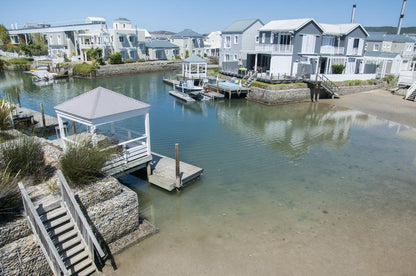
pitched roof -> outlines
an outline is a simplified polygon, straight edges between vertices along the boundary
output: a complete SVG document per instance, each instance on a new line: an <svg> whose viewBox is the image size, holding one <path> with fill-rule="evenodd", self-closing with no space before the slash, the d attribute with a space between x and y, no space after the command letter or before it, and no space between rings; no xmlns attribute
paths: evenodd
<svg viewBox="0 0 416 276"><path fill-rule="evenodd" d="M401 54L397 53L389 52L371 51L366 51L364 56L369 57L374 57L391 58L395 58L399 55Z"/></svg>
<svg viewBox="0 0 416 276"><path fill-rule="evenodd" d="M150 105L102 87L98 87L62 103L54 107L57 114L69 116L73 118L77 118L87 123L95 125L112 122L145 114L150 109Z"/></svg>
<svg viewBox="0 0 416 276"><path fill-rule="evenodd" d="M190 29L186 29L184 30L173 35L172 34L172 38L183 38L192 37L203 38L203 36L201 34L197 33L194 31Z"/></svg>
<svg viewBox="0 0 416 276"><path fill-rule="evenodd" d="M126 18L122 18L120 17L114 20L115 21L129 21L130 23L130 20Z"/></svg>
<svg viewBox="0 0 416 276"><path fill-rule="evenodd" d="M205 60L195 55L191 55L191 56L187 58L184 61L183 59L183 63L208 63Z"/></svg>
<svg viewBox="0 0 416 276"><path fill-rule="evenodd" d="M306 25L310 22L314 22L320 29L322 29L318 23L312 18L302 18L300 19L276 20L271 21L262 27L261 26L260 31L277 31L281 32L292 31L296 31L300 29Z"/></svg>
<svg viewBox="0 0 416 276"><path fill-rule="evenodd" d="M411 38L405 35L389 34L381 32L370 32L367 41L382 41L401 42L416 42Z"/></svg>
<svg viewBox="0 0 416 276"><path fill-rule="evenodd" d="M243 20L238 20L233 22L226 28L221 32L224 33L242 33L245 31L258 21L259 23L260 21L261 25L265 25L258 19L247 19Z"/></svg>
<svg viewBox="0 0 416 276"><path fill-rule="evenodd" d="M145 47L150 48L179 48L179 46L170 42L166 40L151 40L153 41L145 42Z"/></svg>
<svg viewBox="0 0 416 276"><path fill-rule="evenodd" d="M348 34L357 28L361 27L364 32L364 33L368 35L367 31L359 24L357 23L337 24L330 24L320 23L319 25L321 26L324 32L324 34L331 35L346 35Z"/></svg>

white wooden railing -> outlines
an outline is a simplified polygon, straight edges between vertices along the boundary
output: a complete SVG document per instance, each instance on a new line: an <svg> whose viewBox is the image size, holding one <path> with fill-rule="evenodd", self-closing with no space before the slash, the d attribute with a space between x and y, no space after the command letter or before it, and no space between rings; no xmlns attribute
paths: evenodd
<svg viewBox="0 0 416 276"><path fill-rule="evenodd" d="M31 229L35 236L38 240L41 248L55 276L56 275L70 275L63 262L61 259L59 254L50 237L39 216L22 183L21 182L18 184L22 197L22 199L26 217Z"/></svg>
<svg viewBox="0 0 416 276"><path fill-rule="evenodd" d="M61 194L63 203L68 211L83 238L87 245L91 258L94 259L95 257L95 250L102 259L105 255L104 252L92 231L88 223L77 202L74 195L69 187L67 182L65 178L59 169L57 172L60 181L61 187Z"/></svg>
<svg viewBox="0 0 416 276"><path fill-rule="evenodd" d="M255 50L258 51L266 51L274 53L283 54L289 54L293 53L293 45L279 44L258 44L260 45L256 45Z"/></svg>
<svg viewBox="0 0 416 276"><path fill-rule="evenodd" d="M321 45L320 52L322 54L328 54L333 55L344 54L344 47L339 47L327 45L323 45L322 47Z"/></svg>

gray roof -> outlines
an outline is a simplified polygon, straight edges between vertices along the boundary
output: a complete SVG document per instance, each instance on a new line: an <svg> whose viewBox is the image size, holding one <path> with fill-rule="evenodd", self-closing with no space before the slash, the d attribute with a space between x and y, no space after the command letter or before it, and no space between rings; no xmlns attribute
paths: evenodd
<svg viewBox="0 0 416 276"><path fill-rule="evenodd" d="M150 105L102 87L98 87L94 89L64 102L54 107L56 113L62 116L77 119L87 124L98 125L108 123L125 119L145 114L149 111Z"/></svg>
<svg viewBox="0 0 416 276"><path fill-rule="evenodd" d="M387 52L373 51L367 51L366 53L365 51L365 56L368 57L373 57L390 58L396 58L396 57L401 54L391 52Z"/></svg>
<svg viewBox="0 0 416 276"><path fill-rule="evenodd" d="M208 63L205 60L200 57L199 57L195 55L191 55L191 56L187 58L184 61L183 59L183 63Z"/></svg>
<svg viewBox="0 0 416 276"><path fill-rule="evenodd" d="M146 42L145 45L146 48L169 48L167 49L175 48L179 48L179 46L170 42L166 40L151 40L153 41Z"/></svg>
<svg viewBox="0 0 416 276"><path fill-rule="evenodd" d="M262 24L260 25L265 25L258 19L247 19L243 20L238 20L233 22L226 28L221 32L224 33L242 33L252 26L252 25L258 21Z"/></svg>
<svg viewBox="0 0 416 276"><path fill-rule="evenodd" d="M201 34L197 33L194 31L190 29L186 29L173 35L172 36L171 38L186 38L190 37L203 38L203 36Z"/></svg>
<svg viewBox="0 0 416 276"><path fill-rule="evenodd" d="M382 41L401 42L415 42L413 39L404 35L390 34L385 33L381 32L369 32L369 36L367 37L367 41L373 42Z"/></svg>
<svg viewBox="0 0 416 276"><path fill-rule="evenodd" d="M131 21L129 19L120 17L114 20L115 21Z"/></svg>

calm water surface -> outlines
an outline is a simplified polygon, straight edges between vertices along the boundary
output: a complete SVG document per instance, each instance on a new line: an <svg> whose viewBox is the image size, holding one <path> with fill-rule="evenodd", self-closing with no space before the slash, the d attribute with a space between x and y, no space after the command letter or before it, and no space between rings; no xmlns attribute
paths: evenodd
<svg viewBox="0 0 416 276"><path fill-rule="evenodd" d="M152 151L170 156L174 156L174 143L181 143L181 160L204 168L204 175L181 192L168 193L149 185L134 174L119 179L139 194L141 215L160 228L160 233L128 249L116 256L120 268L113 274L172 275L313 275L344 275L411 274L416 271L416 164L415 130L353 110L339 108L323 103L307 103L268 107L240 99L203 103L185 104L167 94L171 87L162 83L163 72L92 80L71 79L40 87L34 85L28 75L0 73L0 89L12 96L19 92L23 106L39 110L39 104L43 102L47 114L54 115L53 106L98 86L107 88L153 105L150 112Z"/></svg>

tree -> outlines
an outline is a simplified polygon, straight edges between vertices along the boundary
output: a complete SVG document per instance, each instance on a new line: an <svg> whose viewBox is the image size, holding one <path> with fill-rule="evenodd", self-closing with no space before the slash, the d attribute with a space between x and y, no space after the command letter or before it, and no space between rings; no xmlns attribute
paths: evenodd
<svg viewBox="0 0 416 276"><path fill-rule="evenodd" d="M120 64L124 63L122 61L122 54L119 52L117 52L111 55L110 56L110 64Z"/></svg>
<svg viewBox="0 0 416 276"><path fill-rule="evenodd" d="M93 61L99 64L99 65L103 65L104 63L104 61L102 55L102 49L97 47L98 48L94 48L92 47L86 51L87 59L88 60Z"/></svg>
<svg viewBox="0 0 416 276"><path fill-rule="evenodd" d="M10 44L10 40L8 31L5 27L4 25L0 24L0 46L2 50L7 50L7 45Z"/></svg>

